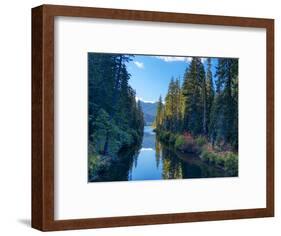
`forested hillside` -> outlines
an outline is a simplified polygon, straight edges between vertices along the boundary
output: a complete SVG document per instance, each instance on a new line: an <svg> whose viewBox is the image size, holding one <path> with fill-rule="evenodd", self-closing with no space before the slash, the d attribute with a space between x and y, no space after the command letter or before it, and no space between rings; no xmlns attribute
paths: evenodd
<svg viewBox="0 0 281 236"><path fill-rule="evenodd" d="M140 103L143 111L144 117L145 125L150 125L154 122L156 115L157 106L157 102L145 102L140 100Z"/></svg>
<svg viewBox="0 0 281 236"><path fill-rule="evenodd" d="M200 154L203 160L226 169L230 172L230 175L237 175L238 171L238 158L237 154L238 148L238 59L220 58L218 61L215 75L212 74L211 67L211 58L207 59L206 67L205 68L200 58L193 57L192 61L186 69L182 83L177 79L172 78L169 85L167 94L163 102L161 96L159 99L156 118L154 124L155 129L159 138L172 145L177 149L183 152L196 152ZM216 77L215 83L212 79Z"/></svg>
<svg viewBox="0 0 281 236"><path fill-rule="evenodd" d="M130 77L125 64L131 60L131 56L114 54L105 54L89 53L88 56L88 141L89 169L89 180L94 179L99 170L105 168L110 165L111 161L115 159L121 150L134 145L139 145L142 141L144 122L142 109L140 103L136 101L135 92L128 84Z"/></svg>

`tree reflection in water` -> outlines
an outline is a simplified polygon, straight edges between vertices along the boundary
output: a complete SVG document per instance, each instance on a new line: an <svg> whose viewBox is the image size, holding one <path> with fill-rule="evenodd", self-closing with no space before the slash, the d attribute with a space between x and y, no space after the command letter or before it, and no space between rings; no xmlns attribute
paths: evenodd
<svg viewBox="0 0 281 236"><path fill-rule="evenodd" d="M98 173L98 178L94 181L120 181L143 180L175 179L199 178L218 177L226 176L223 170L210 166L203 162L201 160L197 155L177 152L172 148L159 141L156 136L151 127L146 126L141 147L130 148L121 152L116 160L113 160L109 167L105 170Z"/></svg>

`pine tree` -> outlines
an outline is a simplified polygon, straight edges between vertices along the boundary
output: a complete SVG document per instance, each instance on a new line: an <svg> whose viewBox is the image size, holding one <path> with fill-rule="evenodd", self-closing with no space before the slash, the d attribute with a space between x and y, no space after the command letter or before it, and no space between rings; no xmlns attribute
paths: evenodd
<svg viewBox="0 0 281 236"><path fill-rule="evenodd" d="M184 99L184 105L185 109L184 114L184 123L183 125L184 131L189 132L195 135L201 134L203 131L203 115L202 111L204 110L203 99L203 85L205 76L205 72L204 67L200 59L194 57L191 62L189 67L186 71L184 76L184 80L182 90L183 95Z"/></svg>
<svg viewBox="0 0 281 236"><path fill-rule="evenodd" d="M175 106L175 95L174 97L175 89L175 82L173 76L170 81L167 95L165 99L165 128L170 131L173 131L174 129L174 122Z"/></svg>
<svg viewBox="0 0 281 236"><path fill-rule="evenodd" d="M178 77L175 82L175 100L176 105L175 114L175 121L176 119L175 130L176 132L180 132L182 128L182 94L181 89L180 80Z"/></svg>
<svg viewBox="0 0 281 236"><path fill-rule="evenodd" d="M234 149L238 150L238 60L236 59L222 58L218 60L218 64L216 74L217 78L216 85L216 94L212 108L210 126L212 139L220 145L231 144Z"/></svg>
<svg viewBox="0 0 281 236"><path fill-rule="evenodd" d="M90 150L104 155L116 156L119 150L125 146L132 145L140 141L142 137L144 124L142 111L140 107L136 102L135 92L129 85L130 74L127 72L126 63L130 61L132 56L117 54L105 54L89 53L88 56L88 92L88 104L89 124L88 129ZM102 123L107 124L106 126L101 126ZM103 143L103 147L101 148L101 143Z"/></svg>
<svg viewBox="0 0 281 236"><path fill-rule="evenodd" d="M209 135L210 118L211 114L211 110L214 99L214 94L213 77L211 69L211 58L208 58L207 61L206 78L206 118L207 128L207 132Z"/></svg>
<svg viewBox="0 0 281 236"><path fill-rule="evenodd" d="M162 128L163 124L164 114L164 106L163 104L161 94L160 96L157 104L157 108L155 121L153 125L157 130L158 128L158 130Z"/></svg>
<svg viewBox="0 0 281 236"><path fill-rule="evenodd" d="M238 149L238 59L218 59L216 71L216 92L214 89L212 69L212 59L208 58L206 64L206 71L201 59L194 57L185 72L182 86L181 88L179 78L175 79L171 78L169 85L167 94L165 98L165 104L162 104L162 98L159 99L155 123L156 130L165 130L164 136L166 140L173 140L172 134L181 134L185 131L194 137L202 135L215 146L215 144L221 149L225 147L229 151L229 144L234 150Z"/></svg>

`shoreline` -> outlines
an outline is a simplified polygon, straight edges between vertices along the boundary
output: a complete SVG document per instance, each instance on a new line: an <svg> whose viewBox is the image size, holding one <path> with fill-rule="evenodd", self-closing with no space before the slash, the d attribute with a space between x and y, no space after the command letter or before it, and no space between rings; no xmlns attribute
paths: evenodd
<svg viewBox="0 0 281 236"><path fill-rule="evenodd" d="M170 132L166 131L160 131L154 128L154 131L160 140L166 144L173 147L177 151L183 154L194 154L198 155L201 160L208 165L216 167L225 171L231 176L238 176L238 154L231 150L216 150L212 145L207 139L206 137L202 136L193 137L192 135L187 133L183 134L174 134Z"/></svg>

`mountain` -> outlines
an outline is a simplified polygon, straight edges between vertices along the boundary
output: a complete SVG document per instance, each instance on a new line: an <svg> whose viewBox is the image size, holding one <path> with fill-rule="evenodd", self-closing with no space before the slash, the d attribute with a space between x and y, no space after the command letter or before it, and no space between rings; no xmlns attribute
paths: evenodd
<svg viewBox="0 0 281 236"><path fill-rule="evenodd" d="M145 124L148 125L152 125L152 124L154 121L156 116L157 106L157 102L145 102L140 100L141 105L144 115Z"/></svg>

